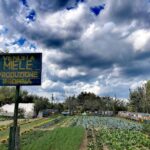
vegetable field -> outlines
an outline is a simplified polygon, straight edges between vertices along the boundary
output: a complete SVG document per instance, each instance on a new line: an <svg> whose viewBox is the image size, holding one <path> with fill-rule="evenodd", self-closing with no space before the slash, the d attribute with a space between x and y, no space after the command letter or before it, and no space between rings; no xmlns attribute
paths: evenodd
<svg viewBox="0 0 150 150"><path fill-rule="evenodd" d="M76 123L76 125L81 125L85 128L87 129L88 145L88 149L91 150L106 150L104 149L111 150L150 150L150 137L146 134L142 133L143 129L143 125L139 123L127 120L114 117L97 117L91 116L93 117L83 116L85 117L81 117L77 118Z"/></svg>
<svg viewBox="0 0 150 150"><path fill-rule="evenodd" d="M115 130L110 129L106 128L104 128L96 132L96 146L102 149L104 145L108 147L111 150L119 150L123 149L134 150L149 150L150 148L150 140L147 136L142 133L138 131L122 130L119 129Z"/></svg>
<svg viewBox="0 0 150 150"><path fill-rule="evenodd" d="M135 122L115 117L109 117L87 116L72 116L68 117L60 116L52 116L54 117L47 118L35 119L28 121L24 121L20 122L21 132L21 150L80 150L150 150L150 137L148 133L144 131L144 126L140 123ZM0 150L8 150L8 141L7 143L8 138L9 130L8 125L5 127L1 127L0 134ZM84 142L84 147L82 146Z"/></svg>
<svg viewBox="0 0 150 150"><path fill-rule="evenodd" d="M142 125L138 123L129 121L128 120L112 117L104 117L90 116L92 117L88 116L84 116L82 117L78 117L77 122L76 120L77 124L77 125L81 125L86 128L91 128L89 127L98 128L104 127L116 129L121 129L136 130L142 130Z"/></svg>

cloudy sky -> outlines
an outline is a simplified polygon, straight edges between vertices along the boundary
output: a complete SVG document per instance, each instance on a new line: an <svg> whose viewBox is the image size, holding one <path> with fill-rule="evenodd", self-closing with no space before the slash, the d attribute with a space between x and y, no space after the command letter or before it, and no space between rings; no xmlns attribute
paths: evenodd
<svg viewBox="0 0 150 150"><path fill-rule="evenodd" d="M83 91L92 92L98 95L104 96L112 96L117 95L118 98L128 98L129 88L133 89L140 85L150 78L150 0L0 0L0 50L4 51L9 49L9 52L43 52L43 62L42 85L34 87L23 87L31 93L35 93L50 98L52 93L58 100L62 100L66 96L75 94L76 95Z"/></svg>

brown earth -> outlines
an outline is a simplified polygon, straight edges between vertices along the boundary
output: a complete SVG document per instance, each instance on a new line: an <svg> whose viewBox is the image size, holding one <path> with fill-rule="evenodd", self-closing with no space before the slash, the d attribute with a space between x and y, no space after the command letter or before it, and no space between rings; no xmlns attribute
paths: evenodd
<svg viewBox="0 0 150 150"><path fill-rule="evenodd" d="M82 144L81 142L80 150L87 150L87 143L88 145L87 136L87 131L85 131L85 135L84 136Z"/></svg>

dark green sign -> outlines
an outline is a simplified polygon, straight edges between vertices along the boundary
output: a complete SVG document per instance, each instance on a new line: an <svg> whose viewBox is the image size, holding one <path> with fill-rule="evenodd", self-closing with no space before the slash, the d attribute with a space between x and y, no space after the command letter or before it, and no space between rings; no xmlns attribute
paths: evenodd
<svg viewBox="0 0 150 150"><path fill-rule="evenodd" d="M42 60L42 53L9 53L7 54L0 54L0 86L7 86L24 85L41 85L41 78Z"/></svg>

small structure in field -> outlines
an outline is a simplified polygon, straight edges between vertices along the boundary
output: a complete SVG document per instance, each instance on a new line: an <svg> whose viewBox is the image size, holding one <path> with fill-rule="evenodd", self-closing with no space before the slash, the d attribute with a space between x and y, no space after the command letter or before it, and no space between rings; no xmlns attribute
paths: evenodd
<svg viewBox="0 0 150 150"><path fill-rule="evenodd" d="M70 114L70 112L68 111L63 111L61 114L65 116L69 116Z"/></svg>
<svg viewBox="0 0 150 150"><path fill-rule="evenodd" d="M98 115L103 116L113 116L114 114L114 112L112 111L100 111L99 110Z"/></svg>
<svg viewBox="0 0 150 150"><path fill-rule="evenodd" d="M19 103L19 111L20 109L22 114L23 113L24 118L33 118L35 116L34 107L34 103ZM14 113L14 102L13 104L9 104L3 105L0 109L1 110L0 113L1 116L8 116L13 117Z"/></svg>
<svg viewBox="0 0 150 150"><path fill-rule="evenodd" d="M47 109L43 110L38 113L38 117L40 118L41 117L46 117L56 114L58 114L58 109Z"/></svg>
<svg viewBox="0 0 150 150"><path fill-rule="evenodd" d="M87 114L88 113L84 112L83 111L82 116L86 116Z"/></svg>
<svg viewBox="0 0 150 150"><path fill-rule="evenodd" d="M150 114L146 113L131 112L124 111L119 111L118 114L118 116L125 118L130 119L137 121L143 121L147 122L150 121Z"/></svg>

